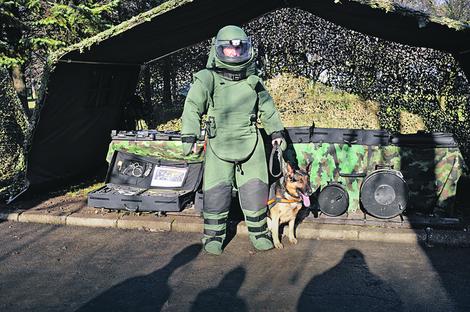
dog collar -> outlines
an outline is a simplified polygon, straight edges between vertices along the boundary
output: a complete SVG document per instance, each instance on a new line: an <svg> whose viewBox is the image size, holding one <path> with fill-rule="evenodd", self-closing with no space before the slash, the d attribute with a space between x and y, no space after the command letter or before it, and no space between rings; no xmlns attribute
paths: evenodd
<svg viewBox="0 0 470 312"><path fill-rule="evenodd" d="M267 203L269 205L273 204L274 202L279 203L293 203L300 202L303 200L300 198L297 200L290 200L279 197L277 197L275 198L269 199Z"/></svg>

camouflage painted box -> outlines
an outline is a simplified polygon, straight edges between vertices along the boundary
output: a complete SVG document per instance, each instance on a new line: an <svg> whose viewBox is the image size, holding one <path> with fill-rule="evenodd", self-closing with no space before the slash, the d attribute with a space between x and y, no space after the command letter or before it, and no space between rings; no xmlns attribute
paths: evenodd
<svg viewBox="0 0 470 312"><path fill-rule="evenodd" d="M443 133L422 133L407 135L391 135L384 131L347 129L295 128L287 129L291 142L285 156L288 159L297 161L299 165L305 165L309 162L313 162L311 177L312 187L319 190L330 182L339 182L345 186L349 195L349 211L354 212L360 208L359 198L361 185L365 176L373 171L378 167L389 167L401 171L410 191L407 211L418 211L428 213L437 213L443 215L454 215L455 197L457 190L457 183L461 175L464 164L463 159L457 144L451 134Z"/></svg>
<svg viewBox="0 0 470 312"><path fill-rule="evenodd" d="M465 165L457 143L451 134L441 133L421 133L409 135L393 135L383 130L344 129L304 127L286 128L289 146L283 157L302 166L309 162L313 162L311 177L312 187L318 191L330 182L341 182L346 188L349 195L349 211L354 212L360 208L360 189L365 176L379 167L385 166L401 171L410 190L407 211L415 211L445 215L453 215L455 207L454 203L457 190L457 184ZM116 149L139 155L155 157L170 160L203 161L204 153L182 157L180 137L178 133L161 133L150 130L148 131L114 132L108 153L108 162ZM270 153L269 141L264 133L267 157ZM199 151L203 150L203 141L198 141Z"/></svg>
<svg viewBox="0 0 470 312"><path fill-rule="evenodd" d="M203 141L198 141L197 145L198 145L199 154L192 154L188 156L183 156L181 138L180 134L176 132L160 132L155 130L133 131L119 131L113 130L111 134L112 140L109 146L106 160L110 163L112 157L115 151L123 151L134 154L168 160L178 160L192 162L198 162L203 160L204 156L202 151L203 149Z"/></svg>

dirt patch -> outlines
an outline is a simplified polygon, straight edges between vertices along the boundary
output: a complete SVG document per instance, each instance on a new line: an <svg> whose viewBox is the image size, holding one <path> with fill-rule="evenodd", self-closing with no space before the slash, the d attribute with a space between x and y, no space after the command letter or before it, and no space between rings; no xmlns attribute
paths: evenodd
<svg viewBox="0 0 470 312"><path fill-rule="evenodd" d="M86 207L86 196L71 196L66 194L58 196L54 196L49 194L45 194L41 196L36 196L31 198L23 199L18 200L8 205L3 203L0 204L0 211L18 211L35 210L39 212L44 212L48 213L54 211L60 211L65 213L70 212L70 213L78 211Z"/></svg>

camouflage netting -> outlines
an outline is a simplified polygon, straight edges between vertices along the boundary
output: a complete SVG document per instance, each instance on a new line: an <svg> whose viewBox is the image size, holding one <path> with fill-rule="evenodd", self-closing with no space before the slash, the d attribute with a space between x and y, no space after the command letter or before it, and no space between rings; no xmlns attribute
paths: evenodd
<svg viewBox="0 0 470 312"><path fill-rule="evenodd" d="M24 187L25 167L25 149L24 151L25 136L28 130L28 121L18 97L12 85L12 81L8 71L4 68L0 67L0 160L0 199L4 200L17 193Z"/></svg>
<svg viewBox="0 0 470 312"><path fill-rule="evenodd" d="M313 120L318 126L374 129L381 128L394 132L415 132L419 130L454 133L467 162L470 158L470 115L470 88L467 79L452 55L431 49L413 47L386 41L343 28L299 9L284 8L274 11L258 18L243 26L253 38L258 51L259 66L287 126L309 125ZM137 125L142 127L177 130L180 126L178 118L181 114L184 101L184 92L188 87L193 73L205 66L210 41L205 41L152 63L149 67L150 89L146 91L144 73L138 88L141 109L127 113L146 122Z"/></svg>
<svg viewBox="0 0 470 312"><path fill-rule="evenodd" d="M338 26L299 9L280 9L264 15L242 26L254 37L255 45L258 49L260 67L281 112L286 126L310 125L313 120L319 126L328 126L372 129L382 128L397 132L414 132L417 128L429 131L447 131L455 133L468 162L470 151L468 144L470 91L467 80L450 54L423 48L415 48L388 42L358 33ZM151 63L148 74L151 79L146 81L147 74L143 70L137 94L126 110L126 128L135 129L135 120L140 120L138 127L178 130L184 99L184 92L189 85L193 73L205 66L209 44L208 40ZM147 42L139 47L146 57L136 57L120 38L130 36L136 40L140 26L149 26L159 15L181 6L191 8L204 7L204 1L181 0L170 0L162 5L95 36L57 52L49 58L46 73L43 77L39 105L32 122L37 121L47 94L48 102L45 106L51 107L51 95L59 93L48 85L49 76L67 81L70 70L64 70L65 74L59 76L57 68L70 69L73 65L58 62L72 60L112 61L127 62L131 58L138 63L149 59L155 51L147 47ZM387 0L357 0L334 4L347 6L350 2L360 2L384 12L394 12L412 17L420 23L435 22L456 30L470 29L468 24L426 16L418 12L400 9ZM53 104L59 106L69 101L67 108L75 108L76 93L71 92L69 98L63 99L58 96ZM64 136L48 141L52 149ZM52 127L49 123L41 137L46 139ZM114 43L120 43L126 53L119 54ZM85 161L96 164L97 157L89 157ZM47 159L48 153L39 153L41 160ZM35 169L50 169L40 163ZM55 172L48 177L55 178L59 176ZM110 53L99 53L102 49Z"/></svg>

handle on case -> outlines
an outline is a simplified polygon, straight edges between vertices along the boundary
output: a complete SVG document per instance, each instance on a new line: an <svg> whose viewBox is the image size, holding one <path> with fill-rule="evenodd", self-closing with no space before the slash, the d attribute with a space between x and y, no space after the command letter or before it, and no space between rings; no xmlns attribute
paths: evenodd
<svg viewBox="0 0 470 312"><path fill-rule="evenodd" d="M340 176L342 177L355 178L364 177L368 174L364 173L353 173L347 174L343 173L339 173Z"/></svg>
<svg viewBox="0 0 470 312"><path fill-rule="evenodd" d="M343 139L343 142L347 144L349 146L353 145L351 144L355 144L359 141L355 140L351 140Z"/></svg>
<svg viewBox="0 0 470 312"><path fill-rule="evenodd" d="M125 209L132 212L137 212L139 207L139 205L134 205L124 204Z"/></svg>

